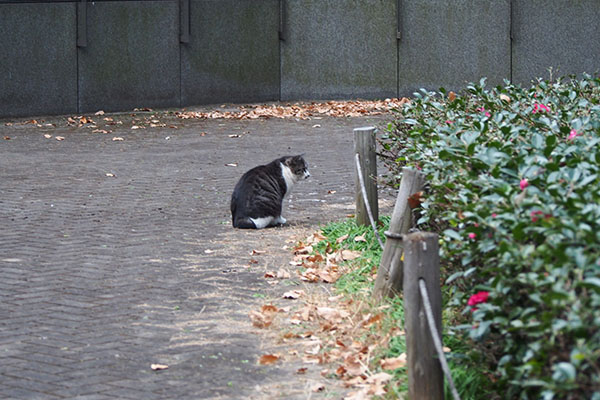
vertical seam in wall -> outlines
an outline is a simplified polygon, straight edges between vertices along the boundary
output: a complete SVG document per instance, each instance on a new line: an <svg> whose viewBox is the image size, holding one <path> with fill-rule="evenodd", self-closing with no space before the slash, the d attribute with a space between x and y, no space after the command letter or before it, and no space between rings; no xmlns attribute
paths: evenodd
<svg viewBox="0 0 600 400"><path fill-rule="evenodd" d="M278 39L277 37L278 43L278 47L279 55L278 53L279 71L279 85L278 101L282 101L282 86L283 82L282 77L283 73L282 68L282 41L279 33L283 30L281 17L282 13L283 2L280 0L278 0L278 33L277 31Z"/></svg>
<svg viewBox="0 0 600 400"><path fill-rule="evenodd" d="M401 41L398 37L398 31L399 33L401 28L400 25L400 4L401 0L397 0L396 3L397 8L396 13L396 97L400 99L400 64L399 66L400 58L400 49Z"/></svg>
<svg viewBox="0 0 600 400"><path fill-rule="evenodd" d="M513 0L509 0L509 47L510 55L509 59L510 67L509 65L510 70L509 73L510 79L510 83L513 84L513 33L514 35L513 28Z"/></svg>
<svg viewBox="0 0 600 400"><path fill-rule="evenodd" d="M78 7L80 6L77 1L74 4L75 18L76 22L75 27L75 40L76 62L76 112L79 113L81 112L80 101L80 75L79 77L80 69L80 47L78 46L79 24L80 23L79 18L79 12Z"/></svg>

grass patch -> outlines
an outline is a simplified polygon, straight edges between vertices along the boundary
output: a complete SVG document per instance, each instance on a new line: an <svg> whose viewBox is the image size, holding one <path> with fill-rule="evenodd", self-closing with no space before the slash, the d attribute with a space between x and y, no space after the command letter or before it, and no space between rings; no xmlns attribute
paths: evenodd
<svg viewBox="0 0 600 400"><path fill-rule="evenodd" d="M357 226L353 218L328 224L321 229L321 234L326 238L314 246L315 252L325 257L327 253L346 249L361 252L361 256L353 260L344 263L345 271L335 284L335 289L338 294L342 294L355 303L367 304L367 309L381 311L383 315L378 331L373 330L359 333L361 339L373 334L390 335L384 346L376 348L370 362L370 371L374 373L381 371L380 361L401 356L407 352L403 333L404 319L404 305L401 297L387 298L376 304L372 299L371 295L382 252L371 227ZM485 371L473 364L473 359L465 356L470 350L469 344L465 343L460 335L455 335L453 331L445 330L443 337L444 345L452 350L447 355L454 380L462 399L467 400L493 399L499 397L485 389L491 386L489 378ZM387 394L375 398L390 399L405 397L408 391L407 372L405 366L392 371L385 371L393 375L393 380L386 386ZM382 217L378 229L382 239L389 224L390 217ZM458 317L444 310L444 320L453 320ZM451 398L450 390L446 387L446 397ZM451 296L447 293L443 293L444 300Z"/></svg>

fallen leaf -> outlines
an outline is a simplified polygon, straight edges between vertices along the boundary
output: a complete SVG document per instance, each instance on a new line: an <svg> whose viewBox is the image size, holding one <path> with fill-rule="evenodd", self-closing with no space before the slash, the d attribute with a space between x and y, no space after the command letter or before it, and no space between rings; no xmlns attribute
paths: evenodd
<svg viewBox="0 0 600 400"><path fill-rule="evenodd" d="M277 273L276 276L278 279L288 279L291 277L290 273L285 270L282 268L280 268Z"/></svg>
<svg viewBox="0 0 600 400"><path fill-rule="evenodd" d="M96 112L95 115L100 116L105 114L106 113L102 110L100 110Z"/></svg>
<svg viewBox="0 0 600 400"><path fill-rule="evenodd" d="M239 165L236 163L227 163L229 164L225 164L225 166L232 167L236 167Z"/></svg>
<svg viewBox="0 0 600 400"><path fill-rule="evenodd" d="M106 176L109 177L115 177L115 174L111 173L106 173Z"/></svg>
<svg viewBox="0 0 600 400"><path fill-rule="evenodd" d="M56 136L55 138L56 140L61 141L65 140L65 137L60 136Z"/></svg>
<svg viewBox="0 0 600 400"><path fill-rule="evenodd" d="M161 370L168 369L169 367L168 365L160 364L151 364L151 369L154 370Z"/></svg>
<svg viewBox="0 0 600 400"><path fill-rule="evenodd" d="M215 252L216 251L209 249L204 250L204 253L207 254L211 254Z"/></svg>
<svg viewBox="0 0 600 400"><path fill-rule="evenodd" d="M361 256L361 253L357 251L347 250L342 250L341 253L342 258L344 261L348 261L353 260Z"/></svg>
<svg viewBox="0 0 600 400"><path fill-rule="evenodd" d="M121 137L114 137L113 136L112 141L123 141L125 140Z"/></svg>
<svg viewBox="0 0 600 400"><path fill-rule="evenodd" d="M336 192L336 190L328 190L327 193L330 194L335 194Z"/></svg>
<svg viewBox="0 0 600 400"><path fill-rule="evenodd" d="M336 240L336 244L340 244L341 243L349 237L349 236L350 235L346 234L341 236Z"/></svg>
<svg viewBox="0 0 600 400"><path fill-rule="evenodd" d="M276 273L272 271L266 271L264 275L265 278L274 278L276 277Z"/></svg>
<svg viewBox="0 0 600 400"><path fill-rule="evenodd" d="M325 386L324 385L320 383L316 383L311 386L311 391L316 393L317 392L321 392L325 390Z"/></svg>
<svg viewBox="0 0 600 400"><path fill-rule="evenodd" d="M305 294L304 291L300 290L291 290L293 291L289 291L283 294L283 298L288 299L297 299L304 295Z"/></svg>
<svg viewBox="0 0 600 400"><path fill-rule="evenodd" d="M388 358L380 360L380 366L381 366L383 370L394 370L405 366L407 362L407 358L406 353L402 353L399 357Z"/></svg>
<svg viewBox="0 0 600 400"><path fill-rule="evenodd" d="M367 242L367 241L364 236L365 235L359 235L361 236L356 236L354 239L355 242Z"/></svg>
<svg viewBox="0 0 600 400"><path fill-rule="evenodd" d="M48 139L52 138L52 135L48 134L46 134L43 136L47 139Z"/></svg>
<svg viewBox="0 0 600 400"><path fill-rule="evenodd" d="M322 126L320 124L316 124L311 127L313 128L319 128Z"/></svg>
<svg viewBox="0 0 600 400"><path fill-rule="evenodd" d="M133 130L141 129L141 127L137 125L134 125L130 128Z"/></svg>
<svg viewBox="0 0 600 400"><path fill-rule="evenodd" d="M252 255L259 255L264 254L268 251L264 250L251 250L253 251L249 254Z"/></svg>
<svg viewBox="0 0 600 400"><path fill-rule="evenodd" d="M265 328L269 327L272 323L276 313L268 312L266 313L253 310L249 312L249 317L253 325L254 326L260 328Z"/></svg>
<svg viewBox="0 0 600 400"><path fill-rule="evenodd" d="M413 209L419 207L423 200L422 201L423 192L421 191L413 194L408 197L408 203L410 208Z"/></svg>
<svg viewBox="0 0 600 400"><path fill-rule="evenodd" d="M451 90L448 94L448 98L450 102L453 102L456 98L456 94L452 91Z"/></svg>
<svg viewBox="0 0 600 400"><path fill-rule="evenodd" d="M265 354L260 357L259 362L260 365L268 365L273 364L279 360L280 358L280 356L279 355L271 354Z"/></svg>
<svg viewBox="0 0 600 400"><path fill-rule="evenodd" d="M4 136L4 140L9 140L12 139L8 136Z"/></svg>
<svg viewBox="0 0 600 400"><path fill-rule="evenodd" d="M305 374L307 372L307 368L305 367L301 367L303 368L299 368L296 372L298 374Z"/></svg>

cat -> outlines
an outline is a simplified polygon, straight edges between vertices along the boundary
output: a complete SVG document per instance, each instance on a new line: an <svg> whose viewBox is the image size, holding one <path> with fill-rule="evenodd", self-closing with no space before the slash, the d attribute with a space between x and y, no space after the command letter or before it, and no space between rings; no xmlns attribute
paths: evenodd
<svg viewBox="0 0 600 400"><path fill-rule="evenodd" d="M234 189L231 200L231 210L233 227L243 229L257 229L286 224L286 219L281 216L284 200L290 192L294 184L302 179L307 179L310 175L303 155L281 157L265 165L258 166L246 172L240 179Z"/></svg>

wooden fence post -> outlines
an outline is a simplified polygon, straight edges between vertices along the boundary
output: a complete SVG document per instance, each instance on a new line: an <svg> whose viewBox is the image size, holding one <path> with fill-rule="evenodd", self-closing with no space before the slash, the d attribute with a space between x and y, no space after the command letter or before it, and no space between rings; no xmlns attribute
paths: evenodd
<svg viewBox="0 0 600 400"><path fill-rule="evenodd" d="M438 234L417 232L403 236L404 256L404 281L403 296L404 304L408 378L409 391L408 398L415 400L438 400L444 398L444 385L442 369L435 348L426 317L419 288L419 282L422 278L425 282L432 309L437 331L441 336L441 299Z"/></svg>
<svg viewBox="0 0 600 400"><path fill-rule="evenodd" d="M412 224L412 216L409 201L410 196L420 191L424 184L425 178L423 174L410 168L403 168L402 173L402 178L395 205L389 227L388 234L374 286L373 294L375 298L380 299L387 296L394 296L402 291L403 268L402 257L403 251L402 246L401 235L407 233Z"/></svg>
<svg viewBox="0 0 600 400"><path fill-rule="evenodd" d="M367 199L373 215L374 221L377 222L379 217L378 212L378 203L377 184L376 179L377 175L376 154L375 127L362 127L354 129L354 136L355 154L359 154L361 165L361 171L365 182L365 186L367 194ZM355 183L356 193L355 197L356 203L356 220L358 225L370 226L370 222L361 191L358 176L355 172Z"/></svg>

